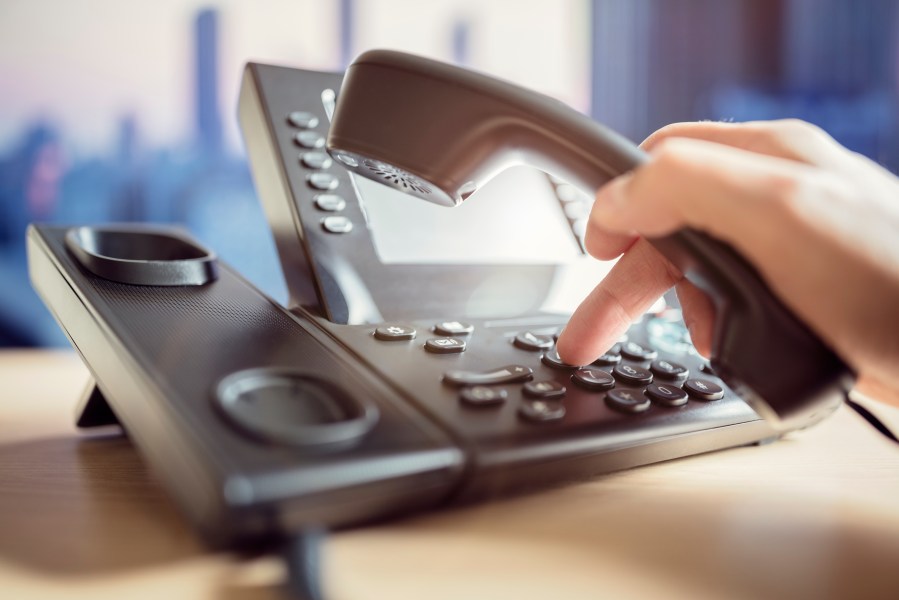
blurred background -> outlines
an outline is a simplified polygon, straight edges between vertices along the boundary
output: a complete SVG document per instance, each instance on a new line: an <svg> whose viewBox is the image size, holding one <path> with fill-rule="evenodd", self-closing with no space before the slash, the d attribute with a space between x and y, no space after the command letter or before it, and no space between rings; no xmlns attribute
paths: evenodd
<svg viewBox="0 0 899 600"><path fill-rule="evenodd" d="M86 223L140 221L182 224L275 299L287 300L274 247L255 195L236 124L236 97L243 63L250 60L324 70L341 70L358 53L373 46L402 49L484 70L557 97L637 141L668 122L699 119L742 120L797 117L819 124L845 145L899 171L897 0L368 0L299 0L122 2L118 0L2 0L0 10L0 346L65 345L65 339L27 282L24 233L28 222Z"/></svg>

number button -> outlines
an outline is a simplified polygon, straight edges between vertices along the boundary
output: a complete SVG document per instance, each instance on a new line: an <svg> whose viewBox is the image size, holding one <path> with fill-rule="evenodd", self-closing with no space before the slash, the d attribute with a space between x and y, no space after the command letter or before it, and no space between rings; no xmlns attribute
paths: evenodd
<svg viewBox="0 0 899 600"><path fill-rule="evenodd" d="M532 422L543 423L559 421L563 419L565 415L565 407L559 402L540 400L525 400L519 408L519 416L524 419Z"/></svg>
<svg viewBox="0 0 899 600"><path fill-rule="evenodd" d="M620 354L621 346L617 343L609 350L594 360L592 364L599 366L612 366L620 363L622 358Z"/></svg>
<svg viewBox="0 0 899 600"><path fill-rule="evenodd" d="M614 409L631 414L644 412L649 409L651 404L650 400L638 392L633 390L620 390L616 389L608 392L605 397L606 404Z"/></svg>
<svg viewBox="0 0 899 600"><path fill-rule="evenodd" d="M697 399L705 401L712 401L721 399L724 395L723 388L708 380L700 379L689 379L684 384L684 390L691 396Z"/></svg>
<svg viewBox="0 0 899 600"><path fill-rule="evenodd" d="M585 367L575 372L571 377L574 382L582 387L593 390L604 390L614 387L615 382L613 377L607 372L599 368Z"/></svg>
<svg viewBox="0 0 899 600"><path fill-rule="evenodd" d="M646 369L626 364L615 365L612 372L616 379L626 384L643 385L651 383L653 377L651 372Z"/></svg>
<svg viewBox="0 0 899 600"><path fill-rule="evenodd" d="M556 381L546 380L541 381L532 381L524 384L522 390L525 395L536 398L548 399L551 398L559 398L565 395L567 389Z"/></svg>
<svg viewBox="0 0 899 600"><path fill-rule="evenodd" d="M664 360L657 360L652 362L650 369L657 377L672 381L681 381L687 378L689 370L682 365Z"/></svg>
<svg viewBox="0 0 899 600"><path fill-rule="evenodd" d="M677 407L685 405L688 400L688 394L681 389L675 386L667 384L662 385L658 384L651 384L646 389L646 394L654 401L662 405L670 407Z"/></svg>
<svg viewBox="0 0 899 600"><path fill-rule="evenodd" d="M621 352L624 356L638 361L651 360L657 358L657 352L654 350L631 341L629 341L621 345Z"/></svg>

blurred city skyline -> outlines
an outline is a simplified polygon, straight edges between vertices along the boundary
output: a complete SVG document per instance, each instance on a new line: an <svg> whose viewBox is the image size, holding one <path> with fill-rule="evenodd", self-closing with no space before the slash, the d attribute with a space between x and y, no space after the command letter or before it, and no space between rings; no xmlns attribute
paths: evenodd
<svg viewBox="0 0 899 600"><path fill-rule="evenodd" d="M899 166L897 71L897 2L890 0L571 0L557 2L501 0L260 0L256 2L172 0L136 3L107 0L5 0L0 11L0 87L6 91L0 110L0 304L0 345L62 344L63 339L27 283L23 230L32 221L68 222L146 221L183 224L275 299L286 299L280 268L242 151L236 120L236 99L243 63L251 60L323 70L340 70L356 54L371 47L391 47L465 64L555 96L637 141L661 125L677 120L803 117L822 126L843 143L896 171Z"/></svg>

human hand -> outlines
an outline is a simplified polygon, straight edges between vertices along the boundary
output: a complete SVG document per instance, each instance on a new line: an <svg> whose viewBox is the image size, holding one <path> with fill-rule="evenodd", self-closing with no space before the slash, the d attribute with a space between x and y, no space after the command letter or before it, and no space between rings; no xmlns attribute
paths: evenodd
<svg viewBox="0 0 899 600"><path fill-rule="evenodd" d="M585 241L588 253L604 261L621 255L620 260L577 309L557 342L561 359L573 364L587 364L611 347L621 334L668 289L675 285L696 350L709 356L715 312L708 297L694 286L642 236L658 237L688 226L728 243L754 265L775 294L860 375L860 382L871 381L880 389L899 390L899 179L867 159L845 149L817 127L796 120L738 124L705 122L673 124L656 132L642 144L651 156L649 162L598 190Z"/></svg>

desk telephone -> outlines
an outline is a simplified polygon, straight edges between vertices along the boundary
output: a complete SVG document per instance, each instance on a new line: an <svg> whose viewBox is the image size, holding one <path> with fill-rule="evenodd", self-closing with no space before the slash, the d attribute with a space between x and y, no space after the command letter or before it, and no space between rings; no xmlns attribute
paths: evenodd
<svg viewBox="0 0 899 600"><path fill-rule="evenodd" d="M694 353L680 325L663 315L647 317L591 366L564 365L552 347L566 316L605 267L584 254L581 242L582 195L644 160L637 147L554 100L460 68L394 52L376 51L361 55L345 75L248 63L240 91L239 118L261 202L272 229L290 294L288 307L275 303L181 230L144 226L32 226L27 235L32 282L88 366L96 383L84 396L81 426L120 422L198 529L214 544L234 546L280 538L310 525L345 526L557 483L668 459L772 439L822 418L841 401L851 378L846 367L772 296L752 269L729 248L692 230L652 242L718 302L719 325L711 365ZM455 206L449 209L417 201L413 196Z"/></svg>

